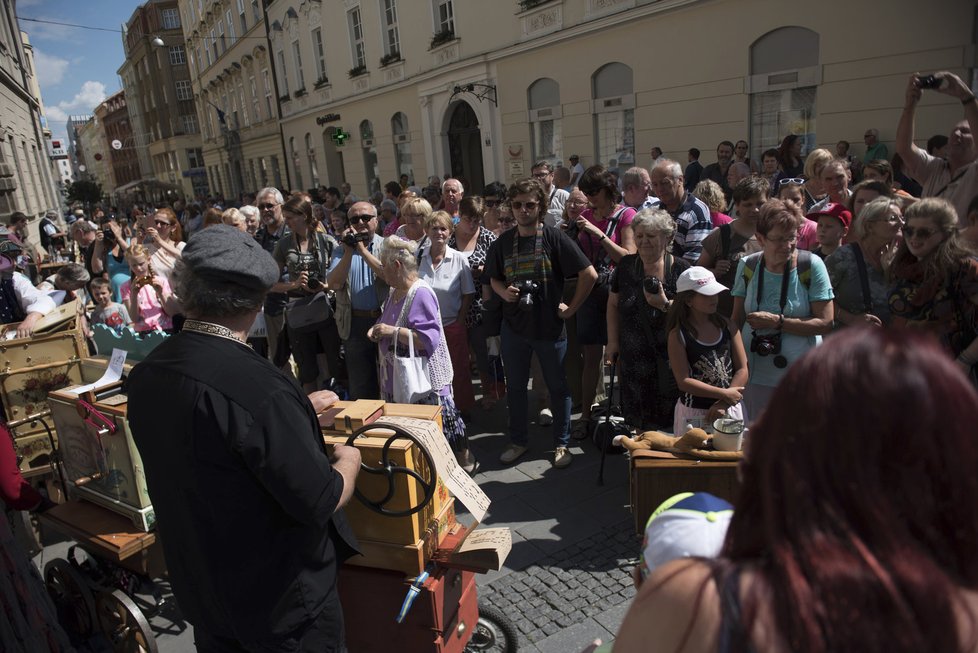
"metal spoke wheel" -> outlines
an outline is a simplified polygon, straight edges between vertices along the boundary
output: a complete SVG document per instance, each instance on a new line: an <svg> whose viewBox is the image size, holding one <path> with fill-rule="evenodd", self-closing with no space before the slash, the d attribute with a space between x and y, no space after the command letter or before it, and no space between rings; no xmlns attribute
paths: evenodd
<svg viewBox="0 0 978 653"><path fill-rule="evenodd" d="M515 653L518 649L518 633L513 623L503 612L496 608L480 602L479 607L479 618L470 640L464 650L468 653L487 651L503 653Z"/></svg>
<svg viewBox="0 0 978 653"><path fill-rule="evenodd" d="M44 568L45 586L55 605L59 620L65 629L81 638L86 638L94 632L97 624L94 597L85 579L70 563L62 559L53 559Z"/></svg>
<svg viewBox="0 0 978 653"><path fill-rule="evenodd" d="M103 632L108 638L115 653L157 653L158 649L156 640L149 623L140 609L125 593L118 589L111 591L101 591L97 598L97 611L99 623Z"/></svg>

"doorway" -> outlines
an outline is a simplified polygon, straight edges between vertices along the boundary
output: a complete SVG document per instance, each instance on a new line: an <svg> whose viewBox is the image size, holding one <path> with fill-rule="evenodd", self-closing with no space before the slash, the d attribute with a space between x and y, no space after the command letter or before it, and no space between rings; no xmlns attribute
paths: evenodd
<svg viewBox="0 0 978 653"><path fill-rule="evenodd" d="M482 194L485 185L481 133L477 115L468 103L460 101L455 106L451 114L448 131L451 172L453 177L462 181L466 194Z"/></svg>

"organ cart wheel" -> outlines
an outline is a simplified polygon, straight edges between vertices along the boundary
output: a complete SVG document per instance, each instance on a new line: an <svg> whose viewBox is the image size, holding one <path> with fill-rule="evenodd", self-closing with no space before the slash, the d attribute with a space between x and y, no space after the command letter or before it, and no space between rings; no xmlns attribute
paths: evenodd
<svg viewBox="0 0 978 653"><path fill-rule="evenodd" d="M158 653L157 642L150 626L143 613L130 597L120 590L116 589L110 592L106 590L99 593L97 599L97 610L99 623L103 632L108 638L115 653Z"/></svg>
<svg viewBox="0 0 978 653"><path fill-rule="evenodd" d="M464 650L467 653L490 651L502 653L515 653L518 649L518 633L512 621L499 609L480 602L479 607L479 617L470 639Z"/></svg>
<svg viewBox="0 0 978 653"><path fill-rule="evenodd" d="M382 449L380 466L373 468L361 462L360 470L367 474L387 476L388 488L386 495L378 501L371 501L356 488L354 494L366 507L381 514L393 517L404 517L420 512L433 498L436 488L436 475L434 462L430 455L413 434L397 425L384 423L365 425L352 433L346 442L346 446L355 446L355 440L368 431L380 428L395 432L386 441ZM395 511L384 507L393 498L395 491L395 477L398 473L413 477L423 490L423 497L419 504L406 510ZM389 457L390 447L397 439L405 439L414 442L425 461L430 479L426 479L415 470L406 467L391 464Z"/></svg>
<svg viewBox="0 0 978 653"><path fill-rule="evenodd" d="M70 563L62 559L53 559L44 568L45 586L54 603L61 624L72 633L82 638L90 636L95 630L97 623L94 598L85 579Z"/></svg>

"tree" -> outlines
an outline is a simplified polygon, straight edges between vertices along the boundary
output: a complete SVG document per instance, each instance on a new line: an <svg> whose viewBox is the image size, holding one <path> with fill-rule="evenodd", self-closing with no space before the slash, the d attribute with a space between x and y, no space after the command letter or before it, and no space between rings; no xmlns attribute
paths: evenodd
<svg viewBox="0 0 978 653"><path fill-rule="evenodd" d="M101 201L102 195L102 189L99 183L91 181L80 180L69 184L67 190L69 203L80 202L90 205Z"/></svg>

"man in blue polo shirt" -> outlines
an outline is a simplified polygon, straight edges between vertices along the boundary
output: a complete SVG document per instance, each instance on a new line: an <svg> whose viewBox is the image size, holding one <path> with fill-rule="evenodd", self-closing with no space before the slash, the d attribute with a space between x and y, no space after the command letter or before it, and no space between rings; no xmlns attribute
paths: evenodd
<svg viewBox="0 0 978 653"><path fill-rule="evenodd" d="M692 264L696 264L702 249L702 242L713 228L709 210L704 203L685 190L682 168L677 162L666 159L655 166L651 174L652 191L659 199L656 206L665 209L674 219L677 227L674 239L672 255L684 258Z"/></svg>
<svg viewBox="0 0 978 653"><path fill-rule="evenodd" d="M376 234L377 224L377 209L368 202L356 202L350 208L347 216L349 225L342 235L344 241L359 235L363 240L357 240L353 247L343 243L334 250L327 280L328 287L337 293L336 319L339 335L343 339L349 382L350 399L376 399L380 397L377 373L377 345L366 337L368 329L373 326L380 314L381 305L388 293L388 287L381 275L382 265L379 257L384 239Z"/></svg>

